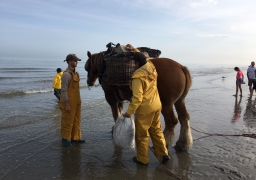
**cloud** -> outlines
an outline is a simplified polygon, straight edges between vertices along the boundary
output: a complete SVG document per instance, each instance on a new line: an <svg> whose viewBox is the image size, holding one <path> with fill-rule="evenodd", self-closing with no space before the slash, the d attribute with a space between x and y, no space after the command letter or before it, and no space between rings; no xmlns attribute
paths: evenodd
<svg viewBox="0 0 256 180"><path fill-rule="evenodd" d="M201 37L210 37L208 38L214 37L218 37L220 38L225 37L223 38L229 37L233 37L231 35L221 34L205 34L201 33L203 34L196 34L196 36Z"/></svg>
<svg viewBox="0 0 256 180"><path fill-rule="evenodd" d="M212 3L216 5L217 3L217 1L215 0L208 0L209 3Z"/></svg>
<svg viewBox="0 0 256 180"><path fill-rule="evenodd" d="M226 47L230 47L243 44L247 51L248 47L254 47L254 42L253 38L256 34L256 5L255 0L238 1L230 0L132 0L85 0L81 1L77 0L2 0L0 3L0 33L3 34L3 42L0 48L6 50L11 47L25 46L23 42L28 44L27 49L34 47L34 52L46 51L57 48L60 53L65 49L75 48L75 51L84 51L85 48L95 51L102 50L109 41L122 43L128 41L137 45L145 45L159 48L160 49L166 49L166 53L174 53L169 48L175 49L181 57L185 50L190 49L185 47L195 47L191 53L196 52L198 47L202 47L202 49L222 40L226 43ZM223 43L215 46L215 49L223 49Z"/></svg>

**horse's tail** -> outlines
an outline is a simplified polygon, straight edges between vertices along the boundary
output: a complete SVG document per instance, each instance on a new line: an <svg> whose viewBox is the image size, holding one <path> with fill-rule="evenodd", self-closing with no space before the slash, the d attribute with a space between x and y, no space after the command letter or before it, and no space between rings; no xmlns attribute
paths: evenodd
<svg viewBox="0 0 256 180"><path fill-rule="evenodd" d="M186 83L184 91L180 98L183 99L185 99L186 95L187 95L190 88L192 84L192 79L189 71L187 67L186 66L182 66L182 70L186 78Z"/></svg>

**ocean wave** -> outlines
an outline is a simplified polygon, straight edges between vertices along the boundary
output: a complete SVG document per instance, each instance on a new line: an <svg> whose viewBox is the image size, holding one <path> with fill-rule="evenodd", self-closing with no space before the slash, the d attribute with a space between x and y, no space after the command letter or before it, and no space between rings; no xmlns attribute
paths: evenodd
<svg viewBox="0 0 256 180"><path fill-rule="evenodd" d="M47 68L30 68L24 67L26 68L0 68L0 70L16 71L32 70L50 70Z"/></svg>
<svg viewBox="0 0 256 180"><path fill-rule="evenodd" d="M26 95L27 94L31 94L44 93L51 92L54 90L52 89L46 89L42 90L28 90L24 91Z"/></svg>
<svg viewBox="0 0 256 180"><path fill-rule="evenodd" d="M82 108L84 109L88 109L99 106L108 102L104 99L100 101L93 104L87 104Z"/></svg>
<svg viewBox="0 0 256 180"><path fill-rule="evenodd" d="M16 91L4 92L0 93L0 97L7 98L7 97L20 96L28 94L33 94L44 93L51 92L54 90L52 89L43 89L41 90L26 90Z"/></svg>
<svg viewBox="0 0 256 180"><path fill-rule="evenodd" d="M83 84L85 85L80 85L80 88L87 88L88 87L87 84Z"/></svg>
<svg viewBox="0 0 256 180"><path fill-rule="evenodd" d="M19 73L17 74L31 73L44 73L53 72L50 70L11 70L13 71L9 70L1 70L0 72L3 73L10 73L14 74Z"/></svg>
<svg viewBox="0 0 256 180"><path fill-rule="evenodd" d="M54 76L50 77L46 77L38 76L39 77L32 76L34 77L28 76L14 76L10 77L4 76L1 77L0 75L0 80L7 80L11 79L9 80L18 79L27 79L32 80L30 79L35 79L39 82L46 82L50 81L53 82ZM80 78L80 80L87 80L87 78ZM41 79L42 80L37 80L37 79ZM42 79L43 78L45 79Z"/></svg>
<svg viewBox="0 0 256 180"><path fill-rule="evenodd" d="M87 84L80 85L80 88L88 88L88 85ZM93 86L92 87L98 87L98 86L101 86L101 84L96 84ZM90 86L91 87L91 86Z"/></svg>
<svg viewBox="0 0 256 180"><path fill-rule="evenodd" d="M42 77L37 77L33 76L35 77L27 76L19 76L5 77L7 76L3 77L4 76L0 77L0 80L4 80L15 79L30 79L28 80L35 79L42 79ZM44 79L41 81L48 80L46 81L50 80L53 81L53 78L49 79L48 77Z"/></svg>
<svg viewBox="0 0 256 180"><path fill-rule="evenodd" d="M12 91L6 92L2 92L0 93L0 97L6 98L16 96L21 96L30 94L34 94L45 93L53 92L53 91L52 87L51 89L40 89L28 90ZM87 88L89 87L85 84L86 85L80 85L81 90L82 89ZM96 85L94 86L96 87L100 85L98 84Z"/></svg>
<svg viewBox="0 0 256 180"><path fill-rule="evenodd" d="M0 80L11 79L17 79L17 77L0 77Z"/></svg>

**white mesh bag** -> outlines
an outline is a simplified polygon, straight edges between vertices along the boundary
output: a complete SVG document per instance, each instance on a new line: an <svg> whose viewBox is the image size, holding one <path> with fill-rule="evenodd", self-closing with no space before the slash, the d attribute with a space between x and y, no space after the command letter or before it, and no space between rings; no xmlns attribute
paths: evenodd
<svg viewBox="0 0 256 180"><path fill-rule="evenodd" d="M124 117L122 114L117 120L114 126L113 131L113 140L115 144L116 145L124 149L134 149L135 145L135 129L134 120L130 117L131 118Z"/></svg>

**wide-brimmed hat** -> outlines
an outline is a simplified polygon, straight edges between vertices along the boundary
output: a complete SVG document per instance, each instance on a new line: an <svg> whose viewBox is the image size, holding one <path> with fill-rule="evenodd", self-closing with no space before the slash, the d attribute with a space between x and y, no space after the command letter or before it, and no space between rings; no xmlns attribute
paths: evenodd
<svg viewBox="0 0 256 180"><path fill-rule="evenodd" d="M63 61L66 62L64 61L69 61L74 60L81 61L80 57L79 59L75 54L69 54L65 57L67 58Z"/></svg>

